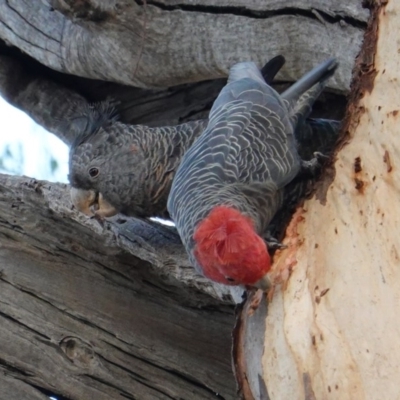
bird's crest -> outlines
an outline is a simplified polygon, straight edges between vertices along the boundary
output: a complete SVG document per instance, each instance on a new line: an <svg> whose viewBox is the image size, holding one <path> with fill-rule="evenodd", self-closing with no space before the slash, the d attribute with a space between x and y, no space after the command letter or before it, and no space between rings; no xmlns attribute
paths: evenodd
<svg viewBox="0 0 400 400"><path fill-rule="evenodd" d="M251 284L259 280L270 268L270 258L265 243L256 233L251 219L243 215L238 211L232 208L224 206L217 206L210 213L198 226L193 237L196 243L195 255L202 268L205 275L212 279L225 284Z"/></svg>
<svg viewBox="0 0 400 400"><path fill-rule="evenodd" d="M100 129L110 125L120 118L116 109L118 102L107 98L106 100L95 103L88 103L84 105L70 117L61 123L67 125L63 128L74 132L75 138L71 146L71 151L86 141L91 136L96 134Z"/></svg>

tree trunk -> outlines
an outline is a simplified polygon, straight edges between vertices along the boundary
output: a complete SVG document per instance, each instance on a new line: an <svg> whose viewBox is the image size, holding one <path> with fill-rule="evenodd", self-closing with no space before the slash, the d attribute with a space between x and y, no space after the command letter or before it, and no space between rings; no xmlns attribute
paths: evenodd
<svg viewBox="0 0 400 400"><path fill-rule="evenodd" d="M400 291L399 230L399 193L400 177L398 167L400 143L397 118L400 107L400 96L397 86L400 57L398 52L400 4L395 1L374 2L372 16L361 54L357 59L343 142L334 164L318 187L315 196L306 202L292 223L288 241L291 245L275 259L275 269L284 264L289 256L297 261L287 285L276 291L267 309L264 298L256 311L251 307L254 297L249 300L243 309L237 333L237 372L242 381L244 398L299 399L399 399L400 356L397 344L400 331L399 305Z"/></svg>
<svg viewBox="0 0 400 400"><path fill-rule="evenodd" d="M23 178L0 175L0 400L43 399L52 394L59 399L236 399L236 386L231 367L231 334L235 319L234 304L241 301L242 290L214 284L196 274L190 265L175 230L151 222L118 216L102 224L72 210L67 186ZM279 91L327 56L338 56L341 66L315 110L315 115L338 119L342 117L355 56L359 51L368 16L360 0L341 1L291 0L284 3L274 0L170 0L146 1L0 0L0 92L7 101L23 110L39 123L70 145L77 133L65 128L65 120L83 105L110 96L120 102L117 107L123 122L163 125L206 117L211 104L224 84L229 67L237 61L254 60L260 65L276 54L286 55L287 63L274 84ZM266 304L262 303L248 324L257 321L256 350L246 349L260 367L269 353L266 349L262 361L257 349L264 347L264 323L278 332L285 313L276 308L288 291L277 292L266 320ZM272 388L279 384L272 368L246 370L250 380L256 377L261 398L269 392L272 398L293 398L302 385L292 384L289 397L275 395ZM249 339L248 332L239 324L238 337ZM313 382L315 370L306 369L307 382ZM319 204L307 203L310 216ZM302 272L300 257L297 253L298 262L294 274ZM252 372L267 371L276 381L261 372L261 380ZM291 364L294 355L284 355ZM292 297L285 300L293 308ZM291 276L289 286L298 278ZM236 345L237 352L245 347Z"/></svg>

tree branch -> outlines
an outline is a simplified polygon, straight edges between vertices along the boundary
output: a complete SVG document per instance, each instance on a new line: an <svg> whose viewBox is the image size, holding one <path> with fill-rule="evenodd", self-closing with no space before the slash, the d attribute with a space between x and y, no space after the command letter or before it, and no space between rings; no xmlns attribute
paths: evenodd
<svg viewBox="0 0 400 400"><path fill-rule="evenodd" d="M216 286L196 275L189 265L178 237L168 228L156 229L144 222L131 219L106 222L103 227L96 221L90 220L73 210L67 196L67 186L36 181L32 179L0 175L0 234L2 238L0 250L0 346L1 350L0 369L11 377L68 398L118 398L122 394L128 398L152 399L157 398L178 398L213 399L218 392L224 398L234 398L235 386L230 365L230 335L233 324L232 299L229 288Z"/></svg>
<svg viewBox="0 0 400 400"><path fill-rule="evenodd" d="M278 9L276 2L268 3L261 8L260 3L256 1L254 10L249 9L247 1L235 1L232 6L220 7L198 6L188 9L182 4L177 9L169 10L161 6L162 2L150 2L146 7L134 2L122 2L104 6L107 2L87 1L83 10L79 2L63 1L51 1L51 6L40 0L32 0L27 7L24 0L4 1L0 2L0 36L7 42L19 48L44 65L61 72L89 78L121 83L144 88L165 87L227 76L229 67L235 62L252 59L260 65L277 54L289 55L286 67L282 70L281 79L293 81L323 59L335 54L342 65L329 84L339 92L345 93L349 86L353 60L359 49L367 14L360 7L360 2L326 2L314 8L323 16L324 23L310 10L314 3L297 7L301 2L294 3L292 8ZM360 17L357 24L350 23Z"/></svg>

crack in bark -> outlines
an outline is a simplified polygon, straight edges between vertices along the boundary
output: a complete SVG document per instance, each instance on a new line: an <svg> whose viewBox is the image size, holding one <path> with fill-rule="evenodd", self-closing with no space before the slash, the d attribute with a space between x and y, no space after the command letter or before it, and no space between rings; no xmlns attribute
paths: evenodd
<svg viewBox="0 0 400 400"><path fill-rule="evenodd" d="M27 375L22 369L12 366L0 359L0 370L2 365L5 369L6 367L5 375L8 375L19 382L24 384L36 390L48 398L50 397L54 397L58 400L73 400L66 397L56 391L48 389L28 381L28 380L23 377L29 378L34 375ZM8 371L21 374L25 377L19 376L12 374L7 374Z"/></svg>
<svg viewBox="0 0 400 400"><path fill-rule="evenodd" d="M114 333L90 321L85 318L75 315L71 313L66 310L59 309L58 307L54 306L55 308L64 313L71 318L93 328L103 332L124 343L128 345L132 345L130 343L123 340Z"/></svg>
<svg viewBox="0 0 400 400"><path fill-rule="evenodd" d="M78 254L63 248L56 246L57 251L60 253L65 253L69 257L75 257L84 262L84 264L79 263L75 262L75 265L79 266L79 267L89 271L96 272L100 276L110 281L118 284L118 286L125 288L139 296L139 292L135 287L136 281L132 277L128 275L111 268L104 264L98 261L94 261L80 256ZM87 267L86 263L91 263L99 266L99 267L105 271L95 271L92 269ZM49 253L50 255L54 255L56 258L61 256L52 253L41 248L37 246L32 246ZM132 264L127 263L126 266L132 267ZM100 256L104 256L104 254L96 253ZM136 258L142 262L147 262L138 258ZM121 280L112 279L113 276ZM143 279L142 282L146 282Z"/></svg>
<svg viewBox="0 0 400 400"><path fill-rule="evenodd" d="M121 396L125 398L132 399L132 397L131 396L127 396L122 393L120 393Z"/></svg>
<svg viewBox="0 0 400 400"><path fill-rule="evenodd" d="M88 374L83 374L82 376L86 377L102 384L113 389L114 389L121 393L120 394L129 399L136 400L140 400L138 399L123 389L116 385L111 384L111 383L106 381L101 378Z"/></svg>
<svg viewBox="0 0 400 400"><path fill-rule="evenodd" d="M33 47L33 48L37 48L45 52L51 53L52 54L60 59L62 59L62 57L58 54L46 48L44 48L35 43L31 42L25 38L17 34L12 28L12 27L7 24L2 20L0 20L1 25L2 24L11 32L18 38L22 41Z"/></svg>
<svg viewBox="0 0 400 400"><path fill-rule="evenodd" d="M71 399L66 397L57 392L55 392L52 390L47 389L41 386L39 386L30 382L23 380L24 383L34 388L40 392L48 397L53 397L57 399L58 400L73 400Z"/></svg>
<svg viewBox="0 0 400 400"><path fill-rule="evenodd" d="M137 290L134 289L135 281L131 276L115 270L98 261L94 261L94 263L105 270L106 272L116 276L122 279L124 281L119 283L118 281L118 285L133 291L133 292L137 294ZM99 272L100 276L106 277L106 275ZM122 283L124 282L128 282L130 284L129 285L125 283Z"/></svg>
<svg viewBox="0 0 400 400"><path fill-rule="evenodd" d="M361 21L353 17L348 16L332 15L324 11L317 9L308 10L292 7L284 7L278 10L268 10L264 11L258 10L253 10L245 7L223 6L178 4L169 5L153 0L142 1L144 0L134 0L139 6L143 6L143 3L147 3L147 5L152 5L164 11L173 11L178 10L190 12L196 12L212 14L227 14L241 16L256 19L265 19L280 16L300 16L318 21L320 21L321 16L326 23L333 24L342 21L356 28L365 30L367 26L367 22ZM319 15L320 16L315 15L315 10Z"/></svg>
<svg viewBox="0 0 400 400"><path fill-rule="evenodd" d="M146 377L142 376L134 371L123 366L110 360L103 356L97 353L96 353L99 358L112 365L123 370L124 371L134 378L137 378L137 381L144 386L157 392L162 394L171 399L174 400L174 398L172 397L167 393L155 387L150 384L145 383L145 381L149 382L149 381Z"/></svg>
<svg viewBox="0 0 400 400"><path fill-rule="evenodd" d="M18 239L17 239L11 235L5 232L0 231L0 235L6 239L10 241L12 241L18 243L19 243ZM0 223L1 225L1 221Z"/></svg>
<svg viewBox="0 0 400 400"><path fill-rule="evenodd" d="M222 400L226 400L225 399L221 394L217 393L212 389L206 386L202 383L195 379L174 369L165 369L169 372L175 375L181 379L195 386L204 390L213 395L218 399Z"/></svg>
<svg viewBox="0 0 400 400"><path fill-rule="evenodd" d="M65 253L67 257L73 258L77 258L83 262L82 264L75 261L74 264L79 267L83 269L93 271L93 269L87 267L86 263L93 263L98 265L111 275L115 275L123 280L123 282L118 282L118 285L127 289L132 290L136 294L137 292L132 285L132 284L136 283L127 275L125 275L120 272L113 269L103 264L98 261L93 261L83 257L79 256L78 254L55 245L58 253ZM55 258L59 258L63 256L53 251L47 250L46 248L32 244L32 247L41 251ZM97 273L104 278L108 278L108 275L99 271ZM66 265L68 264L66 261L62 260L58 261ZM8 238L6 234L0 231L0 235L1 234ZM125 281L128 281L131 285L124 284ZM100 256L104 256L104 254L98 253Z"/></svg>
<svg viewBox="0 0 400 400"><path fill-rule="evenodd" d="M164 367L153 362L148 359L141 357L123 349L120 347L106 340L102 339L100 340L103 342L117 350L126 355L142 362L154 368L168 372L170 372L164 368ZM135 347L132 345L130 345L130 347Z"/></svg>
<svg viewBox="0 0 400 400"><path fill-rule="evenodd" d="M51 338L44 334L24 324L20 321L1 311L0 312L0 317L2 317L21 326L27 330L47 340L51 340ZM0 280L5 281L1 278L0 276Z"/></svg>
<svg viewBox="0 0 400 400"><path fill-rule="evenodd" d="M38 29L38 27L34 25L29 21L15 8L11 6L9 0L6 0L6 3L10 10L11 10L21 18L24 22L35 30L39 32L45 37L55 42L55 43L59 43L59 41L53 37Z"/></svg>
<svg viewBox="0 0 400 400"><path fill-rule="evenodd" d="M0 225L2 225L7 228L13 230L11 231L15 231L19 233L26 234L23 228L19 225L10 223L9 221L5 220L2 218L0 218ZM5 232L4 235L6 235Z"/></svg>
<svg viewBox="0 0 400 400"><path fill-rule="evenodd" d="M144 385L144 381L150 382L149 381L146 377L145 377L132 370L125 367L117 363L112 361L109 359L98 353L96 353L97 357L110 364L116 367L121 369L134 377L137 378L138 382L143 383Z"/></svg>
<svg viewBox="0 0 400 400"><path fill-rule="evenodd" d="M23 369L11 364L11 363L2 358L0 358L0 367L10 372L10 376L11 375L16 378L20 379L23 377L32 377L36 375L32 372L30 372L23 370Z"/></svg>
<svg viewBox="0 0 400 400"><path fill-rule="evenodd" d="M46 248L32 244L32 247L36 249L49 255L50 256L55 258L59 258L61 256L51 251L46 249Z"/></svg>
<svg viewBox="0 0 400 400"><path fill-rule="evenodd" d="M66 310L56 306L54 303L47 300L41 297L32 291L28 289L23 288L19 285L15 285L11 282L3 278L5 277L0 277L0 280L14 287L22 292L32 296L38 300L43 302L55 309L65 314L71 318L80 322L86 325L104 332L105 333L110 335L116 339L130 346L130 343L125 341L118 337L113 333L90 321L82 317L77 316L71 313Z"/></svg>
<svg viewBox="0 0 400 400"><path fill-rule="evenodd" d="M54 246L57 250L57 252L65 254L67 258L68 257L75 258L85 263L89 263L94 262L78 254L77 253L67 249L59 246L59 245ZM103 256L101 257L107 256L107 254L96 252L99 256ZM86 265L76 263L78 264L77 265L83 268L88 268L84 266ZM94 252L95 254L95 250L91 250Z"/></svg>
<svg viewBox="0 0 400 400"><path fill-rule="evenodd" d="M206 386L202 383L176 370L162 367L154 363L147 359L145 359L127 351L116 345L105 340L102 340L103 342L119 351L124 354L128 356L138 360L151 366L151 367L156 368L169 373L188 383L204 390L212 394L217 398L221 400L224 400L224 397L213 390Z"/></svg>

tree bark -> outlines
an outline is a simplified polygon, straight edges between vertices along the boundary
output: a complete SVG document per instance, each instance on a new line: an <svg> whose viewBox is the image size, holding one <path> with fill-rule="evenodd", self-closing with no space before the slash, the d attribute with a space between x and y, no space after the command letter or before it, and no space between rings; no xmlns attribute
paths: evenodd
<svg viewBox="0 0 400 400"><path fill-rule="evenodd" d="M344 101L338 94L345 95L348 91L354 58L359 50L369 11L361 7L361 0L343 1L293 1L282 3L275 1L238 0L217 5L211 1L165 2L104 1L94 0L82 2L59 0L46 1L0 0L0 37L4 42L0 47L0 52L17 60L30 80L45 79L66 87L90 101L98 101L110 96L121 102L118 109L124 122L158 125L174 124L190 119L204 118L225 80L230 66L236 61L253 60L262 65L270 58L278 54L286 56L287 62L278 77L278 82L286 84L295 80L317 63L334 54L342 65L329 84L331 91L328 104L318 115L341 119ZM36 119L37 113L31 113L28 104L22 105L16 98L8 100L27 112L39 123L43 123L43 118ZM7 78L9 85L20 87L21 81L12 75ZM30 97L25 103L35 104L35 99Z"/></svg>
<svg viewBox="0 0 400 400"><path fill-rule="evenodd" d="M0 175L0 258L1 262L0 283L0 399L19 399L42 398L38 393L50 393L70 399L115 399L119 398L162 399L180 398L206 399L235 397L235 387L230 362L230 333L234 319L231 298L225 287L214 286L208 281L195 275L189 265L177 235L168 228L156 229L147 223L132 219L107 222L102 227L97 221L88 219L72 209L66 186L24 178ZM8 392L13 385L19 390Z"/></svg>
<svg viewBox="0 0 400 400"><path fill-rule="evenodd" d="M11 1L1 0L0 5L1 22L0 36L43 64L58 71L89 78L115 82L146 88L153 87L167 87L179 84L226 76L229 68L233 63L249 58L260 64L277 54L295 51L297 57L288 58L288 68L283 71L284 80L292 80L332 53L338 54L342 66L332 81L335 88L343 90L349 86L353 57L362 39L362 27L367 19L368 14L359 1L343 2L292 1L283 8L279 2L243 1L226 2L222 6L210 1L171 3L167 1L118 1L94 0L82 2L67 0L28 1L18 0ZM247 46L238 46L238 40L242 41ZM312 39L313 43L306 42L304 38Z"/></svg>
<svg viewBox="0 0 400 400"><path fill-rule="evenodd" d="M237 399L230 358L231 332L234 322L234 303L240 302L243 291L214 284L196 274L190 265L175 230L145 221L118 216L102 225L72 210L67 186L24 178L0 177L0 399L43 399L52 394L59 399ZM77 133L64 128L67 118L89 102L100 101L109 96L120 102L117 107L123 122L165 125L206 117L213 101L224 84L230 66L237 61L252 60L261 65L277 53L286 56L287 62L274 86L280 90L327 56L338 56L341 67L315 110L315 115L338 119L342 117L354 59L360 47L368 15L359 0L341 1L292 0L287 2L252 0L182 0L136 1L0 0L0 93L7 101L23 110L44 127L70 145ZM257 364L263 363L257 350L252 353ZM267 391L257 376L262 396ZM264 334L255 339L263 347Z"/></svg>
<svg viewBox="0 0 400 400"><path fill-rule="evenodd" d="M397 120L400 107L400 97L397 88L399 55L396 51L399 34L399 3L395 1L373 2L372 16L361 54L357 59L343 142L334 164L312 199L305 202L292 226L290 248L274 260L276 269L287 260L288 255L297 261L287 285L276 290L268 309L264 303L255 311L251 307L253 296L244 307L237 333L236 363L246 399L258 398L265 389L271 399L399 399L399 352L396 344L400 329L400 319L398 313L400 293L398 282L400 278L399 243L397 232L399 224L399 190L398 149L400 145ZM263 356L254 361L253 352Z"/></svg>

